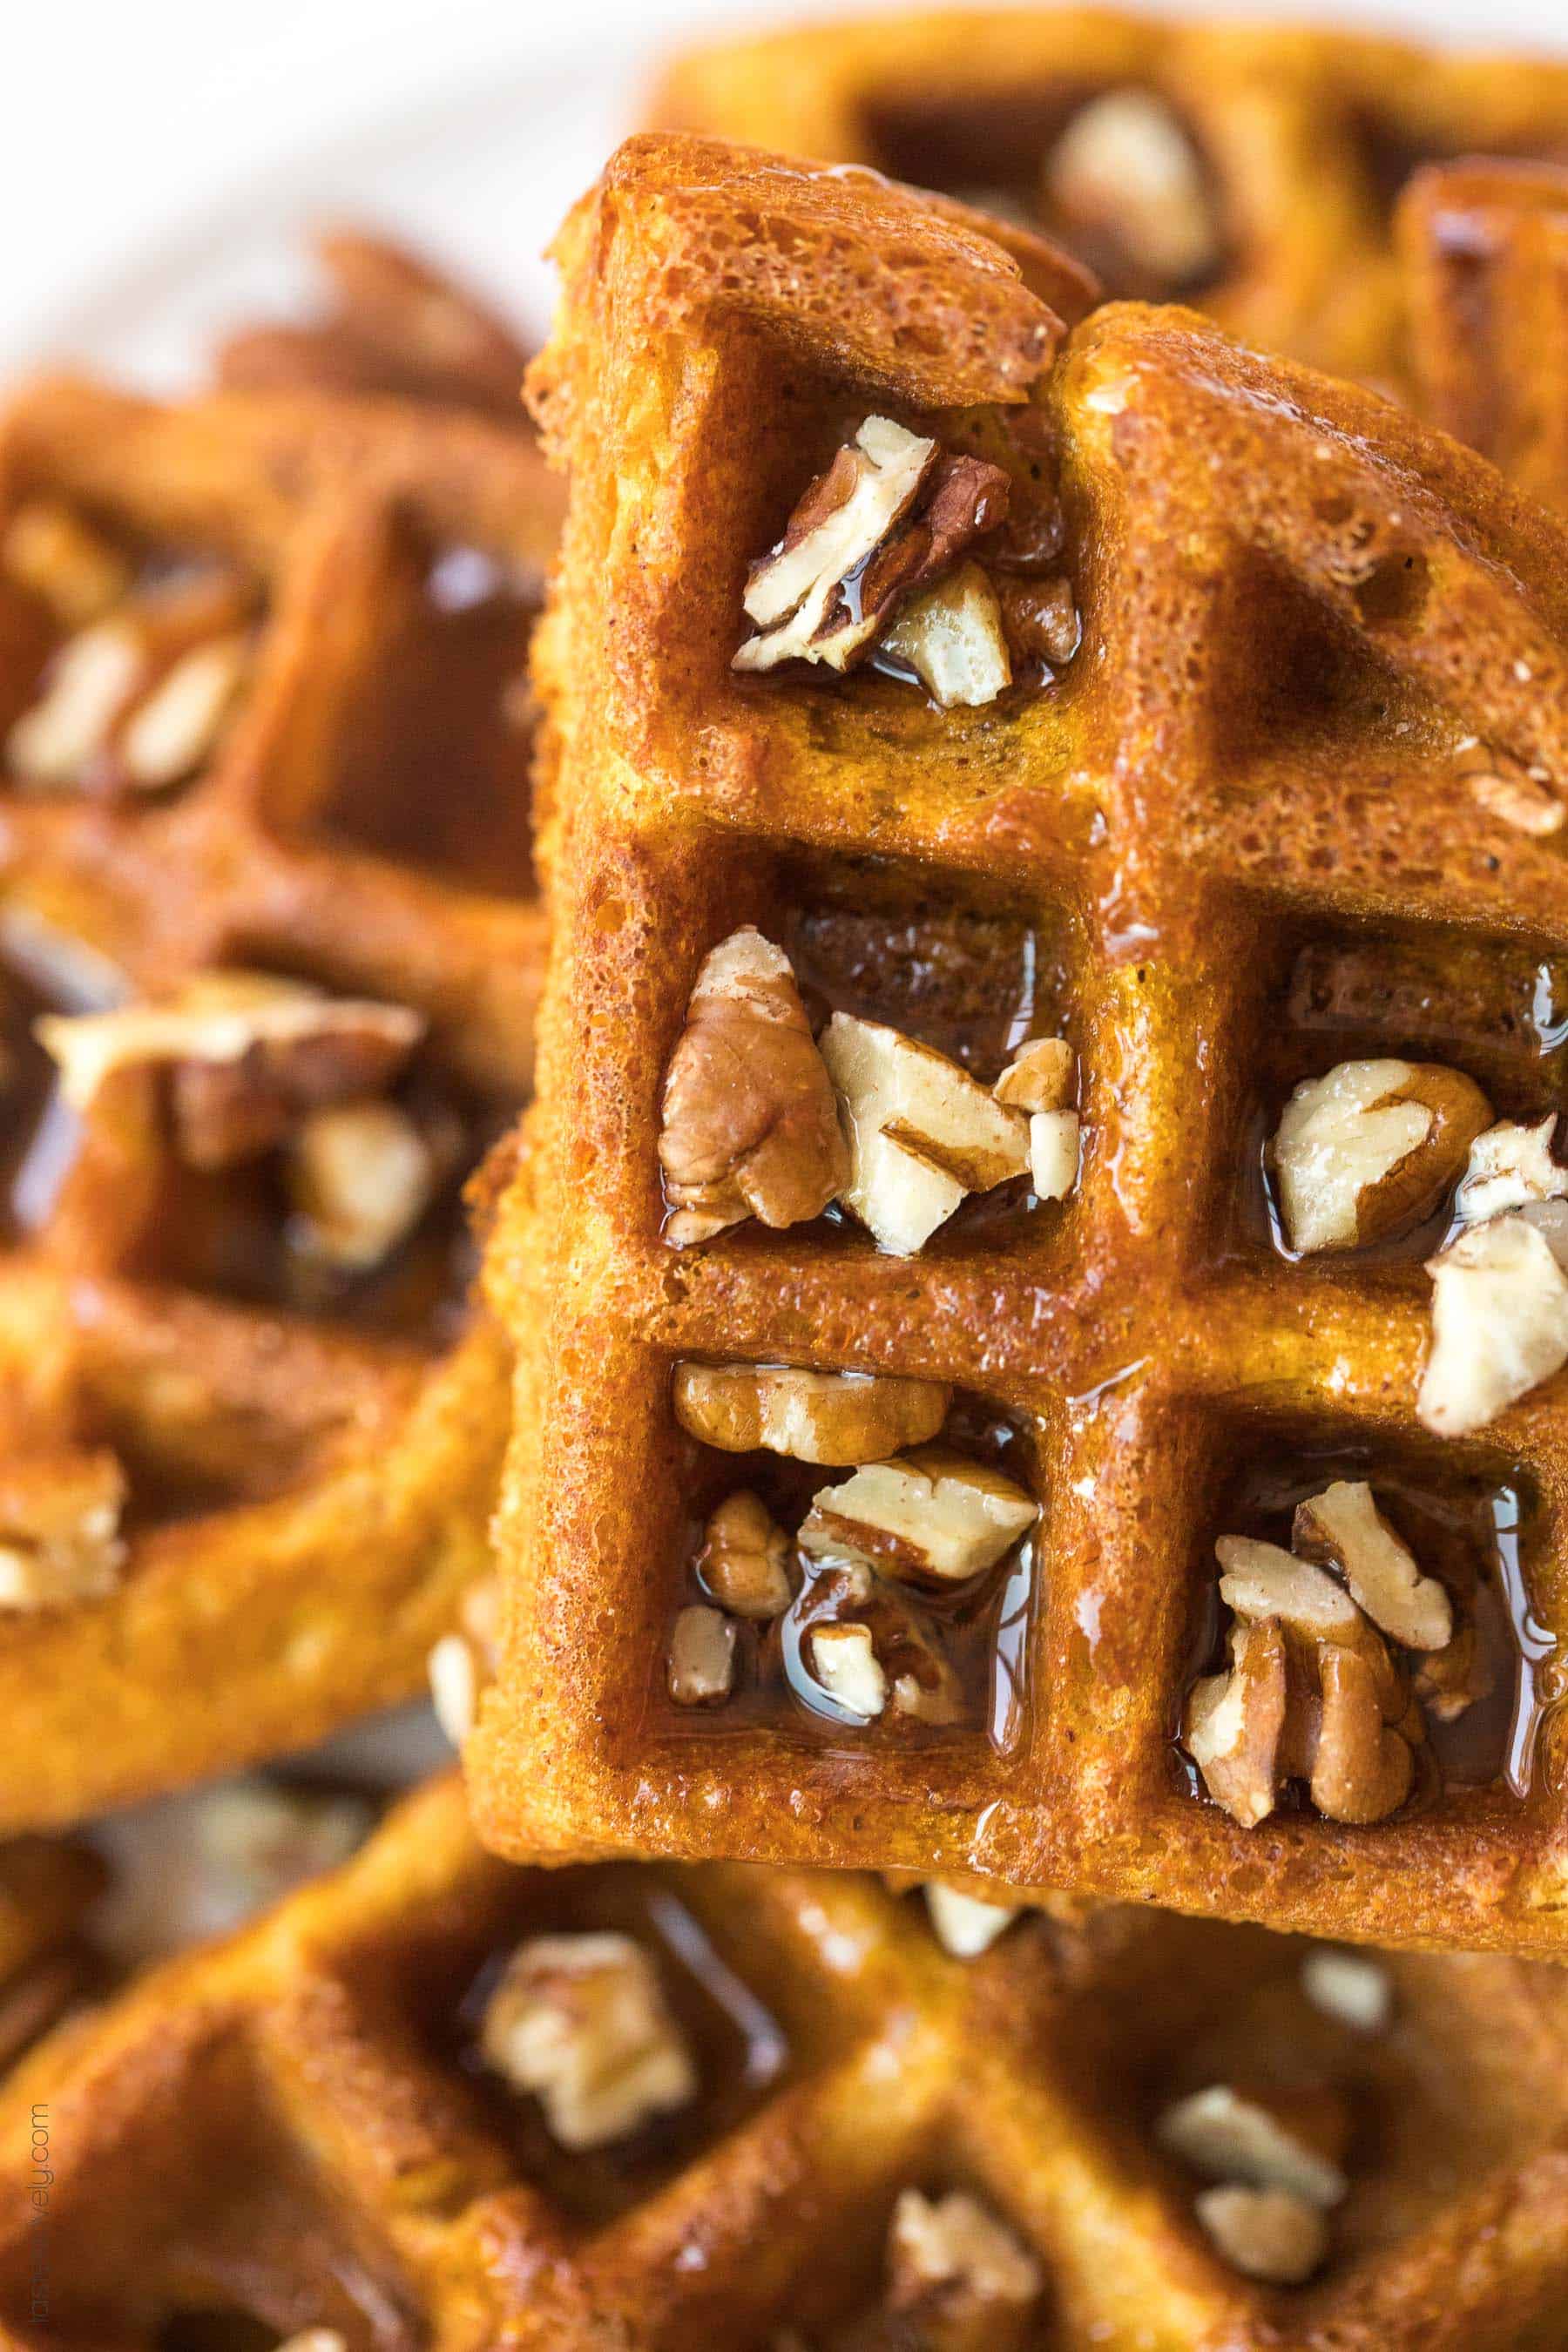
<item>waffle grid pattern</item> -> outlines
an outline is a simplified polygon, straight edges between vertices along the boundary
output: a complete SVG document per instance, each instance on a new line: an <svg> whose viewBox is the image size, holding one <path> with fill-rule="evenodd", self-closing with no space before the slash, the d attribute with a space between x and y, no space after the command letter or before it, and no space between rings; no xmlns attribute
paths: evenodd
<svg viewBox="0 0 1568 2352"><path fill-rule="evenodd" d="M0 1780L0 1819L7 1827L60 1820L310 1739L358 1711L409 1695L467 1580L480 1571L506 1392L500 1341L482 1322L457 1344L248 1305L144 1266L169 1143L155 1118L104 1098L44 1221L9 1252L0 1330L13 1447L111 1441L154 1471L158 1492L115 1595L0 1624L0 1682L15 1736ZM0 933L21 1014L36 982L67 1006L167 991L216 965L257 965L416 1008L428 1018L431 1058L495 1120L512 1115L528 1092L544 919L530 879L487 887L420 859L361 852L315 822L316 803L349 758L354 702L379 678L405 535L479 548L538 590L553 545L558 500L523 435L390 402L230 394L168 409L79 382L46 382L18 396L0 436L5 516L30 499L63 501L137 542L214 551L259 573L268 603L248 694L207 770L187 787L135 806L5 790L0 814ZM517 808L497 841L482 873L516 871ZM517 805L527 804L527 737L518 737ZM7 705L19 708L25 679L6 674Z"/></svg>
<svg viewBox="0 0 1568 2352"><path fill-rule="evenodd" d="M1194 299L1243 339L1343 375L1403 381L1407 370L1405 300L1390 227L1393 199L1421 162L1482 154L1568 161L1568 70L1546 58L1468 55L1305 27L1168 24L1108 10L1044 9L1020 13L910 13L813 27L700 48L675 63L654 95L647 119L657 127L757 143L823 162L866 164L980 202L997 179L1027 181L1074 111L1106 91L1152 91L1191 128L1203 152L1226 249L1217 274Z"/></svg>
<svg viewBox="0 0 1568 2352"><path fill-rule="evenodd" d="M1373 1939L1562 1948L1563 1830L1556 1721L1547 1715L1531 1796L1453 1788L1432 1809L1355 1832L1295 1814L1247 1832L1177 1783L1172 1747L1231 1460L1329 1440L1413 1467L1521 1471L1533 1495L1532 1604L1547 1628L1568 1626L1560 1579L1568 1503L1561 1384L1540 1391L1467 1452L1444 1454L1414 1418L1427 1309L1417 1266L1293 1265L1235 1232L1234 1194L1292 940L1480 940L1532 966L1564 950L1561 850L1507 833L1447 777L1447 745L1472 732L1563 774L1568 756L1562 543L1482 466L1371 397L1247 357L1190 315L1112 307L1079 330L1053 375L1086 637L1065 687L1005 716L933 711L892 686L738 685L725 667L746 557L771 540L804 478L798 419L816 404L897 396L921 414L961 396L939 356L936 299L880 372L821 321L823 282L759 320L705 208L720 200L769 235L845 190L694 143L647 140L624 151L568 259L567 325L542 380L578 472L551 652L567 756L552 859L557 923L532 1151L496 1230L491 1286L504 1315L542 1318L544 1342L521 1381L500 1538L511 1581L506 1659L468 1755L481 1832L500 1849L902 1867L1133 1896ZM857 1236L742 1230L693 1255L663 1242L655 1147L659 1085L702 954L739 921L774 919L802 859L848 871L864 856L994 888L1067 939L1063 1015L1084 1076L1085 1166L1077 1197L1014 1234L890 1260ZM894 1372L946 1380L1021 1421L1035 1442L1047 1564L1032 1605L1025 1733L1005 1756L976 1728L922 1744L674 1713L660 1691L675 1566L689 1550L689 1454L670 1411L671 1366L688 1356ZM629 356L668 327L671 285L693 344L633 382ZM921 238L918 201L873 195L886 259ZM1354 676L1322 699L1295 686L1330 641Z"/></svg>
<svg viewBox="0 0 1568 2352"><path fill-rule="evenodd" d="M1261 2049L1275 2042L1300 1950L1268 1936L1151 1915L1107 1914L1079 1928L1029 1919L974 1964L947 1961L914 1906L864 1878L731 1870L515 1873L477 1851L453 1781L411 1799L360 1858L236 1940L168 1965L100 2014L62 2031L12 2081L0 2105L0 2184L17 2189L30 2102L47 2097L57 2174L50 2212L56 2299L45 2336L27 2322L28 2209L18 2189L0 2217L0 2307L17 2344L148 2346L200 2323L339 2327L354 2351L547 2345L555 2352L652 2352L694 2340L759 2351L786 2320L813 2338L876 2298L887 2215L900 2187L970 2185L1040 2252L1048 2284L1038 2339L1144 2347L1513 2347L1548 2317L1565 2274L1559 2113L1563 2026L1554 1974L1495 1960L1394 1962L1405 2029L1390 2059L1354 2058L1382 2126L1364 2202L1326 2280L1307 2291L1261 2289L1225 2270L1189 2218L1192 2187L1152 2151L1147 2124L1185 2048L1240 2014ZM487 1954L537 1928L604 1916L625 1900L679 1908L687 1935L770 2013L789 2051L781 2072L655 2174L622 2174L587 2215L563 2156L530 2167L498 2109L441 2041L442 2023ZM1457 2203L1430 2179L1432 2121L1459 2099L1467 2174Z"/></svg>
<svg viewBox="0 0 1568 2352"><path fill-rule="evenodd" d="M1429 169L1413 180L1399 207L1398 235L1410 289L1413 352L1425 410L1447 430L1485 453L1525 489L1560 509L1568 505L1568 405L1562 390L1568 360L1568 171L1489 162Z"/></svg>

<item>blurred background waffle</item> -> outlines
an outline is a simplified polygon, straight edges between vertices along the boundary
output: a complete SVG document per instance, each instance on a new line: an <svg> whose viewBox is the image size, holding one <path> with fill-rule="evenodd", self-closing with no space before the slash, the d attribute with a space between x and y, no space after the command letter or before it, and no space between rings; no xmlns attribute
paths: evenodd
<svg viewBox="0 0 1568 2352"><path fill-rule="evenodd" d="M653 100L651 121L828 162L862 163L1041 228L1089 263L1112 295L1197 303L1246 340L1342 374L1405 385L1409 375L1406 300L1393 237L1393 209L1411 173L1426 163L1469 153L1568 163L1568 68L1542 60L1442 52L1326 30L1172 22L1098 10L960 11L873 16L713 47L678 62Z"/></svg>
<svg viewBox="0 0 1568 2352"><path fill-rule="evenodd" d="M1529 1381L1456 1429L1429 1376L1426 1277L1466 1153L1381 1233L1317 1255L1282 1212L1277 1142L1294 1088L1366 1064L1475 1087L1479 1126L1540 1119L1561 1103L1562 823L1528 826L1475 782L1475 761L1561 780L1568 760L1563 540L1485 467L1376 396L1240 352L1192 314L1105 308L1049 362L1062 328L973 225L899 191L693 140L630 142L563 244L569 296L535 382L574 488L545 685L564 712L552 949L531 1160L496 1223L495 1300L539 1344L523 1368L501 1534L509 1639L468 1758L482 1833L516 1854L635 1853L960 1872L1138 1896L1370 1938L1562 1948L1562 1381ZM1337 1794L1289 1762L1254 1808L1194 1772L1194 1693L1236 1654L1226 1544L1284 1554L1293 1511L1331 1486L1368 1487L1442 1593L1443 1643L1465 1636L1464 1691L1417 1700L1403 1759L1392 1698ZM993 454L1012 468L1005 535L971 537L973 608L997 614L952 692L938 652L889 633L847 677L758 653L773 567L805 562L810 511L843 526L822 470L858 429L863 450L936 446L944 497ZM1026 1048L1065 1055L1070 1167L1048 1184L984 1087ZM1066 643L979 692L964 685L1022 595L1072 617ZM794 1063L744 1024L766 986L795 1005ZM726 998L720 966L749 940L765 961ZM986 1524L926 1536L967 1496ZM881 610L866 570L845 634ZM941 1497L881 1492L940 1471ZM834 1088L856 1146L841 1169Z"/></svg>
<svg viewBox="0 0 1568 2352"><path fill-rule="evenodd" d="M858 1875L628 1867L519 1872L481 1853L452 1781L411 1798L358 1858L233 1941L179 1959L53 2037L0 2095L0 2319L18 2346L350 2347L546 2346L553 2352L646 2352L693 2343L752 2352L998 2352L1096 2343L1116 2348L1492 2352L1551 2344L1568 2286L1568 1980L1554 1968L1485 1958L1374 1957L1148 1911L966 1921ZM50 2178L47 2242L29 2227L39 2115Z"/></svg>
<svg viewBox="0 0 1568 2352"><path fill-rule="evenodd" d="M279 386L163 405L74 378L39 381L13 398L0 439L5 834L0 842L0 951L5 959L9 1253L4 1286L6 1591L0 1671L19 1737L0 1776L0 1822L59 1822L291 1748L422 1686L426 1655L481 1571L505 1403L500 1341L467 1310L471 1265L461 1186L527 1098L543 939L528 829L532 711L525 663L559 506L521 421L500 411L500 380L522 363L508 335L394 247L341 235L328 248L339 300L316 331L258 328L224 349L225 378Z"/></svg>

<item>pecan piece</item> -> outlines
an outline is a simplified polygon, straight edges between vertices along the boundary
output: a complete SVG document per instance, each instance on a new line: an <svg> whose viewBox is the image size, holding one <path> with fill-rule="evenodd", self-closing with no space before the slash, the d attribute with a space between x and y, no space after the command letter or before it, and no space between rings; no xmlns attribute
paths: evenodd
<svg viewBox="0 0 1568 2352"><path fill-rule="evenodd" d="M705 958L689 1003L685 1027L671 1059L665 1081L658 1153L674 1213L666 1230L677 1247L700 1244L751 1214L776 1229L818 1215L847 1181L849 1162L828 1074L813 1037L788 958L752 928L736 930Z"/></svg>

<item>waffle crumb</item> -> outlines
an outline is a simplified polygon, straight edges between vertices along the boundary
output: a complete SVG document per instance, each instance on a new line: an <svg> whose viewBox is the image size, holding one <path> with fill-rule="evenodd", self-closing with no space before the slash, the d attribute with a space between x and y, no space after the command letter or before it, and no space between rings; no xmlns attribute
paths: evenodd
<svg viewBox="0 0 1568 2352"><path fill-rule="evenodd" d="M37 1454L0 1466L0 1610L34 1612L105 1597L117 1586L127 1553L119 1529L129 1494L124 1470L113 1452L100 1450Z"/></svg>
<svg viewBox="0 0 1568 2352"><path fill-rule="evenodd" d="M943 1384L891 1375L824 1372L789 1366L681 1364L675 1369L674 1403L677 1419L687 1433L724 1452L748 1452L761 1448L824 1466L848 1466L876 1460L936 1436L946 1415L952 1391Z"/></svg>
<svg viewBox="0 0 1568 2352"><path fill-rule="evenodd" d="M592 2149L626 2138L658 2116L688 2105L699 2090L695 2063L665 1999L653 1961L637 1942L617 1932L541 1936L519 1947L485 2008L480 2037L484 2060L515 2090L538 2096L552 2136L567 2149Z"/></svg>
<svg viewBox="0 0 1568 2352"><path fill-rule="evenodd" d="M847 1180L848 1160L828 1076L811 1032L789 959L752 928L734 931L706 957L688 1003L685 1027L668 1067L658 1153L673 1213L666 1235L677 1246L699 1245L750 1215L776 1229L813 1218L827 1206Z"/></svg>

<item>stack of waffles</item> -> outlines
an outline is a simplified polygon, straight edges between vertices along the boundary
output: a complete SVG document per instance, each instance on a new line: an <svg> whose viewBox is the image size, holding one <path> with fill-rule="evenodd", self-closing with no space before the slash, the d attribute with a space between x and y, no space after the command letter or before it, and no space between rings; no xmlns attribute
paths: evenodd
<svg viewBox="0 0 1568 2352"><path fill-rule="evenodd" d="M1558 1131L1568 1056L1568 77L1336 39L1018 15L828 28L688 60L561 233L562 307L531 372L507 326L409 255L356 234L324 238L319 313L235 335L209 394L173 410L75 380L24 391L0 440L0 923L12 1106L0 1429L0 1681L15 1727L0 1807L0 2336L24 2352L1549 2352L1568 2343L1568 1151ZM419 1685L466 1765L392 1809L281 1758ZM66 1835L110 1807L176 1790L153 1844Z"/></svg>

